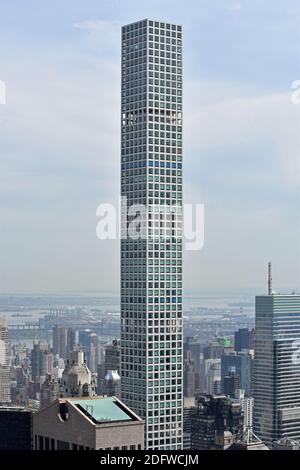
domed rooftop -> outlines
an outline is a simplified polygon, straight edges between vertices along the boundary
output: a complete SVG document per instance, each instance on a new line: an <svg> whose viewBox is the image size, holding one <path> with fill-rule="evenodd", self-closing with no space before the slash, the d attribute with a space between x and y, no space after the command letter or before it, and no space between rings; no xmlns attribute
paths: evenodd
<svg viewBox="0 0 300 470"><path fill-rule="evenodd" d="M110 382L117 383L121 381L121 379L119 375L117 370L108 370L107 375L106 373L105 380L106 382Z"/></svg>

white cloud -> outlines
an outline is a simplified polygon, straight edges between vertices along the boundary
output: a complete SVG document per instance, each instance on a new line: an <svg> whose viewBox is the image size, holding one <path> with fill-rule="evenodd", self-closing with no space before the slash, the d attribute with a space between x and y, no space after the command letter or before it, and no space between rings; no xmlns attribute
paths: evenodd
<svg viewBox="0 0 300 470"><path fill-rule="evenodd" d="M55 52L55 59L42 51L40 56L32 58L29 66L27 60L20 60L14 66L10 63L1 63L10 90L8 103L0 109L0 137L1 141L0 196L3 207L0 212L3 239L0 268L0 276L5 280L0 289L30 290L34 284L37 290L51 288L101 288L117 287L118 255L118 242L108 245L97 240L95 234L96 221L95 210L99 203L117 196L119 191L119 112L120 69L119 58L120 24L106 21L86 21L74 23L74 29L84 44L83 51L74 47ZM185 79L184 90L184 145L185 175L190 174L190 181L186 177L184 187L193 200L203 193L200 180L201 164L205 164L207 171L207 188L204 201L208 216L208 236L203 253L188 255L187 286L214 285L216 275L219 286L226 280L232 284L243 278L247 262L252 266L245 283L252 284L264 250L268 249L269 238L272 234L272 249L275 254L281 238L280 225L286 226L283 243L288 249L287 259L289 263L293 249L288 232L294 228L280 208L270 212L264 207L245 211L222 204L222 195L217 194L220 206L213 207L218 189L211 184L217 174L220 179L218 164L225 164L228 153L233 151L240 163L234 167L229 165L226 176L228 187L233 186L234 180L272 178L279 174L288 191L299 183L299 124L300 107L291 105L290 91L260 95L221 81L215 83L195 82ZM265 160L265 148L274 147L274 164L263 176L252 167L252 175L245 170L247 156L244 150L254 147L261 153L255 157ZM239 269L231 268L232 259L239 259L239 250L243 251L243 262ZM225 231L227 247L222 246L222 238ZM258 188L253 183L253 193Z"/></svg>
<svg viewBox="0 0 300 470"><path fill-rule="evenodd" d="M282 172L283 183L293 186L299 184L300 180L299 168L300 128L300 107L291 105L290 92L275 93L267 95L257 96L247 94L245 90L235 90L231 85L221 84L208 84L196 82L186 84L185 101L185 137L186 151L190 154L195 155L195 161L190 163L197 165L200 154L204 159L206 150L215 150L220 159L228 150L233 149L238 152L238 147L242 148L260 147L262 153L258 156L262 161L270 155L264 155L264 149L269 146L274 148L274 164L269 169L271 176L274 170ZM243 172L243 158L248 158L248 154L243 154L241 150L240 157L240 171Z"/></svg>
<svg viewBox="0 0 300 470"><path fill-rule="evenodd" d="M74 28L81 31L86 34L88 45L92 48L97 48L100 57L100 49L102 54L110 52L109 53L114 56L118 53L119 49L120 38L121 32L121 23L118 21L92 20L83 20L72 24Z"/></svg>

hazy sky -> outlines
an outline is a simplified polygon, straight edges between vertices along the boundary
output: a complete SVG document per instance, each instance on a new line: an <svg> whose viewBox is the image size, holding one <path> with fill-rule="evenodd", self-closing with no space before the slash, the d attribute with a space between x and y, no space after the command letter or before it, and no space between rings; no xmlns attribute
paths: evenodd
<svg viewBox="0 0 300 470"><path fill-rule="evenodd" d="M52 0L44 3L39 0L0 0L0 80L6 81L7 105L0 105L0 292L33 292L57 290L119 290L119 241L99 241L96 237L96 208L102 202L117 202L119 193L120 26L146 17L183 24L184 32L184 183L185 201L205 203L205 243L202 251L185 253L185 288L212 287L264 287L267 261L272 258L274 287L297 287L300 283L300 259L299 200L300 106L291 104L291 83L300 78L300 2L296 0L158 0Z"/></svg>

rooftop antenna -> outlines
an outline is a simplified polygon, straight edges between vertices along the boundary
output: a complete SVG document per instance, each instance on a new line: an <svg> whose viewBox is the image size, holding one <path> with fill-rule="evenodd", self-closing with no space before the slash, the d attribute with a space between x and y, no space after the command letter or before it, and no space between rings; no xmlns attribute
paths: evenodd
<svg viewBox="0 0 300 470"><path fill-rule="evenodd" d="M271 260L268 264L268 294L269 296L273 294L272 287L272 263Z"/></svg>

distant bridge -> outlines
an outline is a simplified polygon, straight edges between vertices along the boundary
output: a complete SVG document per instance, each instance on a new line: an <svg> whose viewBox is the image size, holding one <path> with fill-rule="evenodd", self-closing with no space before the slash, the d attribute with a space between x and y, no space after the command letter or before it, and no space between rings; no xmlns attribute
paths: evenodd
<svg viewBox="0 0 300 470"><path fill-rule="evenodd" d="M30 339L35 337L48 338L52 335L52 331L53 325L45 324L43 320L42 321L20 324L16 324L8 325L8 333L10 339L17 339L28 338ZM85 322L85 323L69 325L65 325L64 324L65 328L71 327L75 330L79 331L89 329L99 335L118 336L120 331L120 324L118 323L109 324L97 323L89 323Z"/></svg>
<svg viewBox="0 0 300 470"><path fill-rule="evenodd" d="M27 323L25 324L13 324L8 326L8 330L10 331L27 330L38 330L43 329L39 323Z"/></svg>

